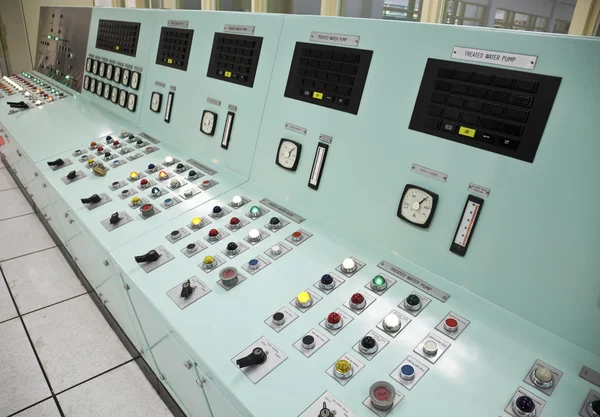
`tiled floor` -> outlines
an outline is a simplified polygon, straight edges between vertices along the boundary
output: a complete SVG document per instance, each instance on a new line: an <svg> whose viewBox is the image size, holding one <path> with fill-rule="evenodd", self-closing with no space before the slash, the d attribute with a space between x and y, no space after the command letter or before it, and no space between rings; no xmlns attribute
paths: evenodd
<svg viewBox="0 0 600 417"><path fill-rule="evenodd" d="M31 417L143 417L173 417L135 362L138 358L132 358L103 317L73 272L6 170L0 164L0 416Z"/></svg>

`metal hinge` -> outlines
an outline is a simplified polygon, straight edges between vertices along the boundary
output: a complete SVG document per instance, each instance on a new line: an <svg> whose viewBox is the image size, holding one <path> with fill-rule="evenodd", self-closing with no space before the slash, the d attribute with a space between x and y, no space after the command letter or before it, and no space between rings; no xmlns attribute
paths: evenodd
<svg viewBox="0 0 600 417"><path fill-rule="evenodd" d="M128 284L123 284L123 288L127 291L131 290L130 289L130 288Z"/></svg>
<svg viewBox="0 0 600 417"><path fill-rule="evenodd" d="M186 361L183 362L183 363L186 369L189 370L192 368L192 363L188 360Z"/></svg>
<svg viewBox="0 0 600 417"><path fill-rule="evenodd" d="M163 374L159 374L158 376L161 381L165 381L166 379Z"/></svg>
<svg viewBox="0 0 600 417"><path fill-rule="evenodd" d="M208 383L207 382L206 379L202 378L198 380L196 380L197 385L201 388L203 388L204 384Z"/></svg>
<svg viewBox="0 0 600 417"><path fill-rule="evenodd" d="M104 260L103 263L104 266L107 267L109 266L109 262L106 260Z"/></svg>

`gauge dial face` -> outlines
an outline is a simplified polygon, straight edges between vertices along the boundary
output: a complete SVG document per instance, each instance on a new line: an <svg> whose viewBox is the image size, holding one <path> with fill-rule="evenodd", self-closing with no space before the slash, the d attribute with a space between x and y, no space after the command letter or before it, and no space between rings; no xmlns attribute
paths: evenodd
<svg viewBox="0 0 600 417"><path fill-rule="evenodd" d="M153 92L151 98L150 109L154 112L159 112L161 107L162 98L162 94L158 92Z"/></svg>
<svg viewBox="0 0 600 417"><path fill-rule="evenodd" d="M113 79L115 82L119 83L121 78L121 67L115 66L114 70Z"/></svg>
<svg viewBox="0 0 600 417"><path fill-rule="evenodd" d="M137 96L135 94L131 93L129 93L127 103L127 109L130 111L134 112L136 107L137 100Z"/></svg>
<svg viewBox="0 0 600 417"><path fill-rule="evenodd" d="M92 64L92 72L93 74L97 74L98 70L98 61L94 60Z"/></svg>
<svg viewBox="0 0 600 417"><path fill-rule="evenodd" d="M435 210L437 204L438 196L437 194L420 187L408 184L406 187L403 194L398 211L398 216L404 220L416 226L423 228L428 228L432 220Z"/></svg>
<svg viewBox="0 0 600 417"><path fill-rule="evenodd" d="M207 110L206 109L203 113L201 125L201 131L206 134L212 136L214 135L215 129L216 124L217 114Z"/></svg>
<svg viewBox="0 0 600 417"><path fill-rule="evenodd" d="M117 103L119 94L119 90L117 87L113 86L112 88L111 95L111 100L113 103Z"/></svg>
<svg viewBox="0 0 600 417"><path fill-rule="evenodd" d="M96 86L96 94L99 96L101 96L103 92L103 82L101 81L97 81Z"/></svg>
<svg viewBox="0 0 600 417"><path fill-rule="evenodd" d="M112 80L113 76L113 68L114 68L112 64L108 64L106 68L106 78L110 80Z"/></svg>
<svg viewBox="0 0 600 417"><path fill-rule="evenodd" d="M128 69L124 69L122 73L121 80L121 82L124 86L128 86L129 82L130 74L130 70Z"/></svg>
<svg viewBox="0 0 600 417"><path fill-rule="evenodd" d="M92 59L90 58L89 57L86 61L86 70L87 72L91 72L92 64Z"/></svg>
<svg viewBox="0 0 600 417"><path fill-rule="evenodd" d="M102 77L106 76L105 75L106 65L106 63L102 62L99 64L98 75Z"/></svg>
<svg viewBox="0 0 600 417"><path fill-rule="evenodd" d="M278 150L277 154L276 163L283 168L291 171L295 171L298 165L302 147L302 145L296 142L292 141L288 139L281 139Z"/></svg>
<svg viewBox="0 0 600 417"><path fill-rule="evenodd" d="M119 104L121 107L125 107L127 103L127 91L123 90L121 90L119 94Z"/></svg>
<svg viewBox="0 0 600 417"><path fill-rule="evenodd" d="M134 72L131 73L130 86L133 89L137 90L139 86L140 73L139 75L139 73L134 71Z"/></svg>
<svg viewBox="0 0 600 417"><path fill-rule="evenodd" d="M96 80L93 78L91 78L89 87L90 92L94 93L95 92L96 84Z"/></svg>
<svg viewBox="0 0 600 417"><path fill-rule="evenodd" d="M84 78L83 86L85 90L89 90L90 77L86 76Z"/></svg>
<svg viewBox="0 0 600 417"><path fill-rule="evenodd" d="M111 90L111 86L109 84L105 84L104 86L103 95L104 99L108 100L110 97Z"/></svg>

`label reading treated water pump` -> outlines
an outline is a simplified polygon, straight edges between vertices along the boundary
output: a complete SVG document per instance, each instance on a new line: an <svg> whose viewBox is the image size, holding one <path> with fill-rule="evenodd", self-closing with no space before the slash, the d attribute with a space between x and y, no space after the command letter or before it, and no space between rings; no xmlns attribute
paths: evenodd
<svg viewBox="0 0 600 417"><path fill-rule="evenodd" d="M479 62L488 64L492 64L533 70L537 62L537 56L526 55L504 52L477 49L473 48L459 47L454 47L451 56L452 59L456 59Z"/></svg>

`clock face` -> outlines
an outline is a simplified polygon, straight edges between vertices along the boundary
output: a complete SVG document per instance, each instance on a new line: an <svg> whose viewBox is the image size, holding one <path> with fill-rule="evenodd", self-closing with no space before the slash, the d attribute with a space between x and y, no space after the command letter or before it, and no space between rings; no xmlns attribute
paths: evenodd
<svg viewBox="0 0 600 417"><path fill-rule="evenodd" d="M99 76L103 77L105 76L106 64L103 62L102 61L99 65L98 74Z"/></svg>
<svg viewBox="0 0 600 417"><path fill-rule="evenodd" d="M83 85L84 89L89 90L89 87L90 79L87 75L86 77L85 75Z"/></svg>
<svg viewBox="0 0 600 417"><path fill-rule="evenodd" d="M127 103L127 91L123 90L121 90L119 94L119 101L118 99L119 104L121 107L125 107Z"/></svg>
<svg viewBox="0 0 600 417"><path fill-rule="evenodd" d="M96 86L96 94L99 96L101 96L103 91L103 82L101 81L97 81Z"/></svg>
<svg viewBox="0 0 600 417"><path fill-rule="evenodd" d="M86 61L86 70L87 72L91 72L92 65L92 61L94 61L90 58L89 57Z"/></svg>
<svg viewBox="0 0 600 417"><path fill-rule="evenodd" d="M108 64L106 68L106 73L105 75L107 79L112 80L113 74L113 68L114 68L112 64Z"/></svg>
<svg viewBox="0 0 600 417"><path fill-rule="evenodd" d="M283 168L291 171L295 171L298 165L302 148L301 144L288 139L282 138L280 142L279 147L277 152L276 163Z"/></svg>
<svg viewBox="0 0 600 417"><path fill-rule="evenodd" d="M113 79L115 82L119 83L121 78L121 67L115 66L114 70Z"/></svg>
<svg viewBox="0 0 600 417"><path fill-rule="evenodd" d="M160 112L162 100L162 94L158 92L153 92L151 98L150 109L154 112Z"/></svg>
<svg viewBox="0 0 600 417"><path fill-rule="evenodd" d="M130 111L134 112L136 108L137 98L137 97L135 94L131 93L129 93L127 103L127 109Z"/></svg>
<svg viewBox="0 0 600 417"><path fill-rule="evenodd" d="M125 69L124 69L122 73L121 82L124 86L128 86L129 85L130 71L131 70Z"/></svg>
<svg viewBox="0 0 600 417"><path fill-rule="evenodd" d="M93 74L97 74L98 70L98 61L94 60L92 64L92 72Z"/></svg>
<svg viewBox="0 0 600 417"><path fill-rule="evenodd" d="M139 73L134 71L134 72L131 73L130 82L130 86L132 89L137 90L139 87L140 74Z"/></svg>
<svg viewBox="0 0 600 417"><path fill-rule="evenodd" d="M206 109L203 113L201 125L201 131L209 136L213 136L215 131L217 116L217 114L207 110Z"/></svg>
<svg viewBox="0 0 600 417"><path fill-rule="evenodd" d="M398 217L420 228L428 228L433 218L438 200L437 194L415 185L407 184L404 190L397 213Z"/></svg>
<svg viewBox="0 0 600 417"><path fill-rule="evenodd" d="M111 90L111 86L109 84L105 84L104 86L103 95L104 99L108 100L110 97Z"/></svg>
<svg viewBox="0 0 600 417"><path fill-rule="evenodd" d="M95 92L96 84L96 80L93 78L91 78L89 87L90 92L94 93Z"/></svg>
<svg viewBox="0 0 600 417"><path fill-rule="evenodd" d="M117 87L113 86L112 88L111 95L111 100L113 103L117 103L119 94L119 90Z"/></svg>

